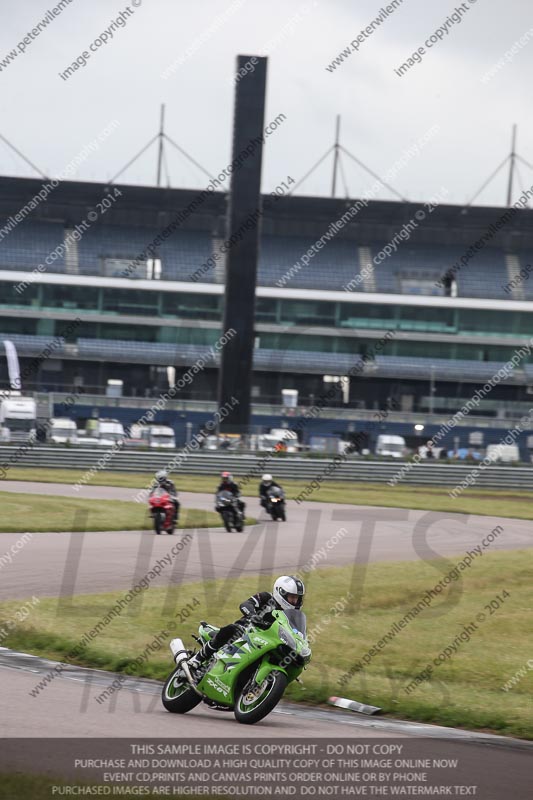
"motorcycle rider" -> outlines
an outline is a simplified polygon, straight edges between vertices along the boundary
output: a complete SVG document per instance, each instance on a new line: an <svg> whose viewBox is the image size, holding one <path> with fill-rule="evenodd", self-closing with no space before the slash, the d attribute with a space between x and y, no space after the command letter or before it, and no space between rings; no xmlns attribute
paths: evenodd
<svg viewBox="0 0 533 800"><path fill-rule="evenodd" d="M190 668L199 669L223 646L233 638L239 637L242 631L242 626L251 621L257 624L263 624L268 627L274 622L271 613L274 609L286 611L300 610L303 604L305 589L303 582L296 576L285 576L278 577L274 583L272 592L258 592L240 604L239 608L243 616L234 622L220 628L211 641L205 642L200 650L187 661ZM299 621L299 627L305 636L306 620L304 612L300 612Z"/></svg>
<svg viewBox="0 0 533 800"><path fill-rule="evenodd" d="M260 503L263 508L267 509L268 505L268 490L274 487L282 488L278 483L274 481L271 474L264 474L259 485L259 491Z"/></svg>
<svg viewBox="0 0 533 800"><path fill-rule="evenodd" d="M162 470L155 473L155 483L150 492L150 496L159 488L164 489L169 495L174 507L174 517L173 522L176 524L179 512L180 504L177 498L178 493L175 485L169 478L167 471Z"/></svg>
<svg viewBox="0 0 533 800"><path fill-rule="evenodd" d="M221 481L217 489L217 494L222 491L230 491L237 500L239 509L244 515L245 503L240 498L240 490L238 484L234 481L231 473L227 471L223 471L221 474Z"/></svg>

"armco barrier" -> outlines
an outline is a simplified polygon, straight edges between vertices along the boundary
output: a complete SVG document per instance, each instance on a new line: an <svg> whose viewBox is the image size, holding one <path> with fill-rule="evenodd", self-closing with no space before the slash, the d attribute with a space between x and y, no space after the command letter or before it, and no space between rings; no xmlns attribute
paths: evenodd
<svg viewBox="0 0 533 800"><path fill-rule="evenodd" d="M35 446L0 446L0 476L9 479L10 466L87 470L103 464L103 469L128 472L152 472L169 467L173 459L177 463L169 468L173 473L216 475L223 470L231 470L238 481L244 481L243 489L249 489L255 493L261 472L271 472L279 479L295 478L309 481L321 475L326 480L385 483L394 478L407 463L402 461L380 462L349 458L344 462L338 461L334 469L326 474L333 463L332 459L315 459L295 457L272 457L267 453L248 455L170 451L151 452L126 449L116 452L108 459L108 449ZM460 484L479 464L442 464L438 462L422 462L409 467L399 483L451 487ZM533 467L509 467L491 465L481 470L474 486L485 488L522 489L533 490Z"/></svg>

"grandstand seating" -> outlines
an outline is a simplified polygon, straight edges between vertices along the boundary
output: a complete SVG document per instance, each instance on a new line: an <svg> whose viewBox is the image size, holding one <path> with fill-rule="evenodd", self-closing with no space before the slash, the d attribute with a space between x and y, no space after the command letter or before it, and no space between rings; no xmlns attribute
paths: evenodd
<svg viewBox="0 0 533 800"><path fill-rule="evenodd" d="M51 340L50 336L5 333L0 332L0 355L3 355L3 351L2 342L7 339L13 343L19 355L26 356L38 356L50 352ZM65 353L65 341L63 337L56 335L53 339L53 352L56 357Z"/></svg>
<svg viewBox="0 0 533 800"><path fill-rule="evenodd" d="M258 270L258 285L289 288L342 290L347 284L354 293L368 290L368 283L349 284L361 273L360 250L365 246L373 259L387 243L368 244L337 238L330 240L324 248L316 252L307 266L299 266L295 272L290 272L314 243L314 237L263 235L261 242ZM373 267L372 287L379 293L434 295L443 295L443 289L435 285L462 256L466 247L414 245L406 242L400 244L397 251ZM67 269L63 255L46 268L48 272L66 272L93 275L120 276L126 265L146 249L158 233L149 229L100 224L88 229L77 244L76 265ZM32 270L63 242L64 228L58 223L26 220L11 231L0 244L0 269ZM487 247L455 273L459 296L510 299L517 296L503 290L509 279L505 251ZM207 260L213 252L213 240L208 232L179 230L160 245L158 253L162 263L161 279L187 281ZM533 280L521 282L522 297L533 298ZM215 279L214 269L207 269L197 277L201 282L212 283ZM138 267L132 274L132 278L147 278ZM116 264L104 269L104 259L116 260ZM525 254L516 261L523 266L529 262Z"/></svg>
<svg viewBox="0 0 533 800"><path fill-rule="evenodd" d="M508 298L513 297L504 292L504 287L509 280L505 262L505 254L503 250L486 249L482 251L457 273L457 278L460 296L472 296L492 298Z"/></svg>
<svg viewBox="0 0 533 800"><path fill-rule="evenodd" d="M206 359L211 353L211 349L206 346L163 343L156 343L122 340L115 340L80 338L77 343L80 358L99 360L103 358L109 361L163 365L189 365L201 358ZM212 365L218 364L215 357L211 355ZM206 363L209 365L209 358Z"/></svg>
<svg viewBox="0 0 533 800"><path fill-rule="evenodd" d="M376 278L378 292L398 293L403 294L442 295L444 290L436 285L447 271L454 267L465 251L457 247L447 247L431 248L426 246L412 247L405 245L375 267L374 271ZM504 252L500 250L488 250L483 251L454 273L459 296L482 297L506 297L503 288L508 280ZM371 250L374 257L381 249L375 245Z"/></svg>
<svg viewBox="0 0 533 800"><path fill-rule="evenodd" d="M145 251L158 232L153 232L145 229L110 226L92 227L85 233L78 246L80 274L103 274L102 263L103 259L119 259L123 261L133 261ZM211 255L211 241L209 233L184 231L177 231L159 246L158 255L162 263L161 280L191 281L191 276ZM201 278L205 283L213 280L212 270L208 270ZM147 277L137 269L132 277L144 278ZM123 266L116 270L119 277Z"/></svg>
<svg viewBox="0 0 533 800"><path fill-rule="evenodd" d="M518 273L516 277L515 288L509 288L510 294L505 293L507 297L513 297L516 299L522 299L529 300L533 299L533 253L525 251L521 253L517 261L517 269ZM507 284L511 278L507 277L505 284Z"/></svg>
<svg viewBox="0 0 533 800"><path fill-rule="evenodd" d="M313 256L308 266L297 267L297 271L291 274L291 267L295 267L301 258L312 246L316 240L312 237L264 236L261 241L260 255L258 268L259 284L265 286L275 286L286 277L286 286L292 288L328 288L332 290L340 290L360 273L358 249L356 242L337 239L330 242ZM363 285L359 284L353 291L361 291Z"/></svg>
<svg viewBox="0 0 533 800"><path fill-rule="evenodd" d="M428 380L433 366L436 379L443 381L485 382L491 378L504 366L503 362L476 361L472 360L390 356L376 356L374 360L364 363L359 355L292 350L256 349L254 353L254 368L258 370L323 374L348 374L355 369L357 375L365 376ZM104 360L108 362L187 366L200 359L207 360L207 367L218 367L220 355L214 354L209 346L156 343L134 341L79 338L76 345L66 346L63 341L55 350L56 355L76 356L83 360ZM50 343L49 337L5 334L0 333L0 341L5 338L12 340L21 356L35 356L41 354ZM533 382L533 365L525 364L506 380L507 383L524 383L522 371L526 374L528 382Z"/></svg>
<svg viewBox="0 0 533 800"><path fill-rule="evenodd" d="M36 267L63 242L64 228L62 224L25 220L8 233L2 240L0 244L0 269L9 270L31 270ZM64 257L60 256L54 261L50 271L57 272L64 272Z"/></svg>
<svg viewBox="0 0 533 800"><path fill-rule="evenodd" d="M377 356L375 360L376 370L374 374L379 377L399 377L407 379L424 379L429 380L432 367L436 379L456 383L460 381L481 383L489 380L503 367L505 362L480 361L461 359L451 359L397 356ZM516 370L516 376L511 375L506 379L506 383L524 383L520 375L521 370Z"/></svg>

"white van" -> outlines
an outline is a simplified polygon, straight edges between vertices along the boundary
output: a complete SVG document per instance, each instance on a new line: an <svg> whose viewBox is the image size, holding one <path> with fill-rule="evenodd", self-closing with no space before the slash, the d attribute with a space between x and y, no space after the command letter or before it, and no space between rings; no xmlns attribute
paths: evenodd
<svg viewBox="0 0 533 800"><path fill-rule="evenodd" d="M150 448L175 449L176 445L174 430L171 427L162 425L152 425L148 427L148 435L147 440Z"/></svg>
<svg viewBox="0 0 533 800"><path fill-rule="evenodd" d="M85 435L80 437L78 443L90 446L101 446L110 447L116 444L122 445L124 441L125 435L123 426L117 419L110 419L102 418L100 419L91 419L87 421L86 426Z"/></svg>
<svg viewBox="0 0 533 800"><path fill-rule="evenodd" d="M487 460L495 462L499 461L504 462L516 462L520 461L520 454L518 445L514 444L493 444L487 446L486 455Z"/></svg>
<svg viewBox="0 0 533 800"><path fill-rule="evenodd" d="M377 437L376 450L376 455L397 458L402 458L405 454L406 443L404 437L397 435L390 435L382 434Z"/></svg>
<svg viewBox="0 0 533 800"><path fill-rule="evenodd" d="M48 433L49 441L56 444L63 444L67 443L76 444L78 440L76 422L70 418L62 417L51 418L48 423Z"/></svg>

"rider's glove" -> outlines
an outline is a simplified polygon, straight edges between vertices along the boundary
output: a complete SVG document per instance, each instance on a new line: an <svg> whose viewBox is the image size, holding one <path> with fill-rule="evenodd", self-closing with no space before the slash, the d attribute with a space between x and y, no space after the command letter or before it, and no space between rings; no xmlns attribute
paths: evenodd
<svg viewBox="0 0 533 800"><path fill-rule="evenodd" d="M238 607L244 616L249 617L254 614L254 612L256 609L252 601L245 601Z"/></svg>

